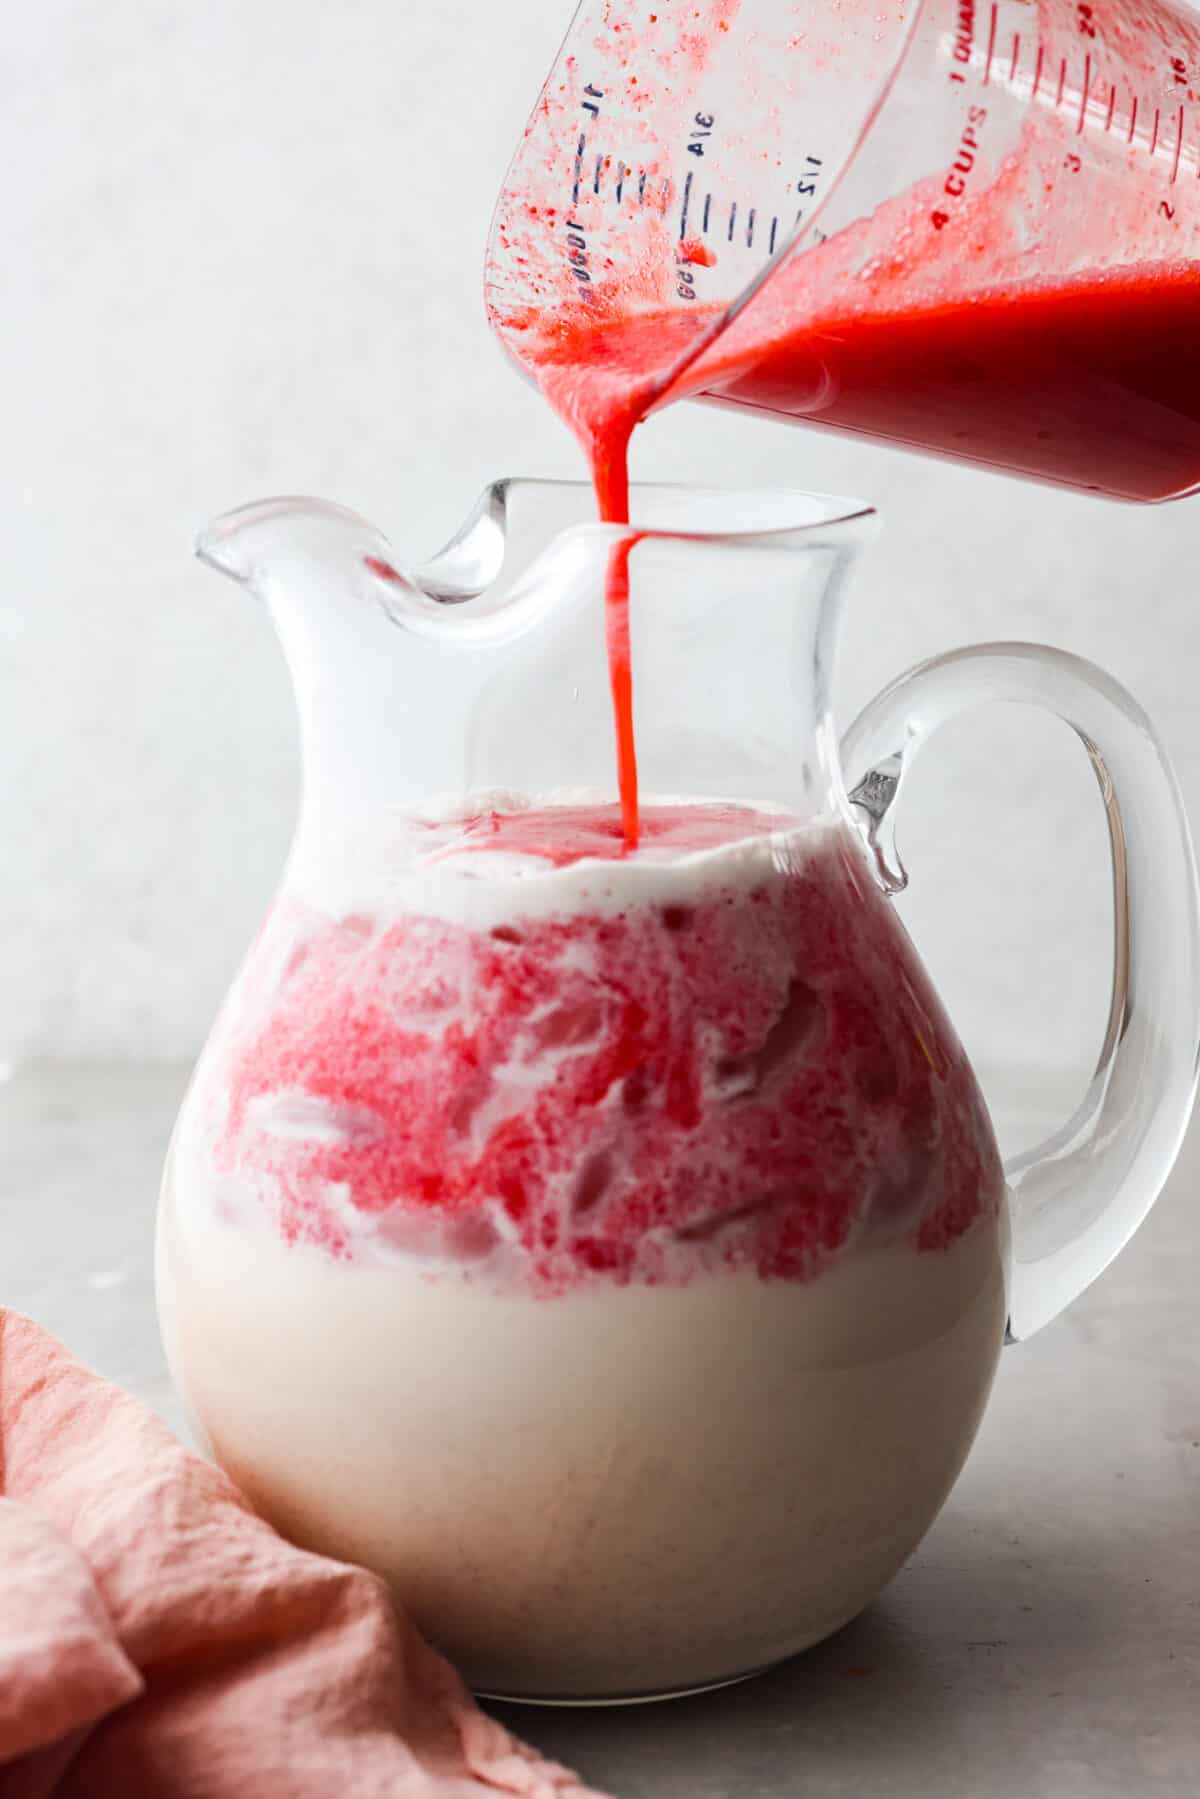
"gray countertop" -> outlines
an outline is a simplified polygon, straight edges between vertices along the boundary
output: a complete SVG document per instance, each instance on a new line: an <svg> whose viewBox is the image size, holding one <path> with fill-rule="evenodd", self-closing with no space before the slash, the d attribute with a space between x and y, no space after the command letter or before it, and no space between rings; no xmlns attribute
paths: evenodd
<svg viewBox="0 0 1200 1799"><path fill-rule="evenodd" d="M1031 1342L1007 1351L981 1437L954 1496L915 1559L860 1620L818 1649L748 1684L667 1705L588 1711L500 1708L518 1731L625 1799L1062 1799L1200 1794L1200 1213L1196 1201L1200 1132L1194 1129L1167 1192L1134 1244L1070 1312ZM21 1071L0 1089L0 1301L29 1312L102 1372L133 1389L179 1426L153 1319L152 1232L158 1172L185 1075L176 1068L66 1067Z"/></svg>

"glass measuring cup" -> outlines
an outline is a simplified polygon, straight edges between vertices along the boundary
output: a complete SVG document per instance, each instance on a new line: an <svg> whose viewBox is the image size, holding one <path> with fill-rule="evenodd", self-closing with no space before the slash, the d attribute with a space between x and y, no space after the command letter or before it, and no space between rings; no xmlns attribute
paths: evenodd
<svg viewBox="0 0 1200 1799"><path fill-rule="evenodd" d="M640 412L687 393L1131 499L1162 500L1200 485L1200 370L1193 344L1200 313L1200 18L1163 0L858 0L836 7L757 0L707 0L690 7L584 0L508 172L495 215L486 275L488 313L506 348L527 368L570 357L637 398Z"/></svg>

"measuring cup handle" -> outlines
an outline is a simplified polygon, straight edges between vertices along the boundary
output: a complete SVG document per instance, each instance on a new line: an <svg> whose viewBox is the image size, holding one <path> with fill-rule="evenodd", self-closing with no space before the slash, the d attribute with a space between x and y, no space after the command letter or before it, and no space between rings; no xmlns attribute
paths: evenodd
<svg viewBox="0 0 1200 1799"><path fill-rule="evenodd" d="M1110 1013L1096 1069L1081 1105L1054 1135L1005 1166L1013 1202L1014 1266L1009 1323L1009 1340L1024 1339L1053 1318L1097 1277L1145 1218L1170 1173L1190 1114L1196 1085L1200 1005L1200 912L1191 840L1174 771L1144 711L1116 681L1082 659L1036 644L1002 643L960 649L915 667L882 691L850 726L841 748L848 789L885 890L899 892L908 879L894 849L894 804L914 757L938 726L976 704L1004 702L1039 706L1061 717L1079 737L1096 773L1110 833L1114 899L1114 965Z"/></svg>

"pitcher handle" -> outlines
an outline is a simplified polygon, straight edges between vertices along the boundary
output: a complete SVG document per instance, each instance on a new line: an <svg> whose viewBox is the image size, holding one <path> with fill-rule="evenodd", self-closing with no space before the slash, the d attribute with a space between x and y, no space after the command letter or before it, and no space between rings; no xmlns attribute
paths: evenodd
<svg viewBox="0 0 1200 1799"><path fill-rule="evenodd" d="M967 647L920 664L895 680L868 704L844 736L842 755L849 795L886 891L899 892L908 880L894 847L894 809L902 781L926 739L944 723L975 704L999 702L1037 705L1063 718L1081 740L1095 771L1107 817L1112 856L1115 932L1111 1007L1099 1059L1083 1102L1058 1131L1005 1166L1013 1201L1014 1261L1008 1340L1023 1340L1053 1318L1098 1276L1142 1222L1167 1180L1189 1119L1196 1087L1200 1010L1200 911L1192 843L1174 770L1144 710L1113 678L1078 657L1036 644L1003 643Z"/></svg>

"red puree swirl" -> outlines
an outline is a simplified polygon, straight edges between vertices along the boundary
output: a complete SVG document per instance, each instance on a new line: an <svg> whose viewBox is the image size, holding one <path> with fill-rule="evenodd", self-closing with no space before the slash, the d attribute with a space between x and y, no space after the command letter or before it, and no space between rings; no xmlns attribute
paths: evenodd
<svg viewBox="0 0 1200 1799"><path fill-rule="evenodd" d="M345 1257L374 1254L361 1229L373 1222L385 1247L428 1252L484 1280L550 1294L596 1280L680 1283L702 1269L745 1268L771 1279L805 1280L848 1246L900 1240L938 1251L1000 1202L1003 1182L988 1121L967 1060L900 924L841 830L822 828L778 838L758 880L733 859L699 870L684 903L664 904L621 867L622 903L534 913L515 900L502 922L478 930L429 914L330 917L295 907L278 910L250 965L216 1065L229 1085L215 1156L218 1173L249 1183L277 1215L283 1235ZM488 813L431 831L435 859L476 858L485 877L488 850L518 851L560 868L580 858L621 858L625 840L616 808ZM641 858L729 843L774 821L734 808L646 806Z"/></svg>

